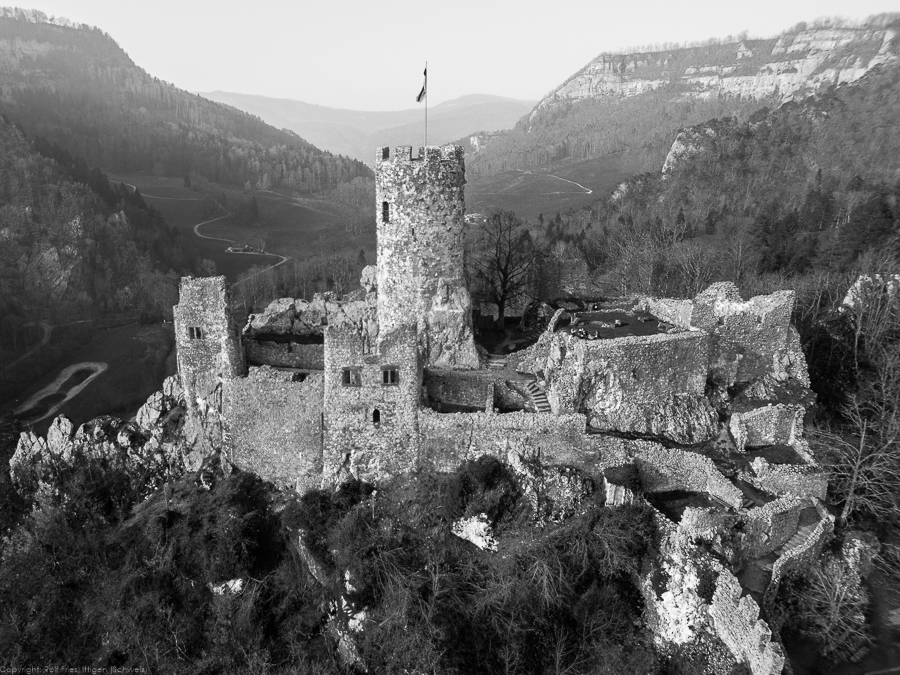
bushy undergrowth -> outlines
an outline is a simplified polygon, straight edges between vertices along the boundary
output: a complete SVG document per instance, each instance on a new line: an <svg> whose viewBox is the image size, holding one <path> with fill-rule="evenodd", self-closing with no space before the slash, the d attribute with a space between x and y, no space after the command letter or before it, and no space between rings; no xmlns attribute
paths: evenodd
<svg viewBox="0 0 900 675"><path fill-rule="evenodd" d="M0 571L0 603L5 611L0 626L0 661L6 666L78 665L100 667L145 667L147 672L259 672L278 664L301 668L327 653L319 628L324 617L320 590L310 584L288 549L280 525L270 506L270 488L252 474L234 473L208 491L189 478L167 486L140 504L122 503L128 480L109 467L85 466L83 471L68 476L58 505L47 505L32 514L6 545ZM209 586L238 578L245 581L244 591L238 595L212 593Z"/></svg>
<svg viewBox="0 0 900 675"><path fill-rule="evenodd" d="M328 616L346 600L353 611L366 609L362 632L352 634L369 673L663 673L674 662L659 658L641 621L642 601L634 582L644 556L654 544L655 530L649 511L636 505L607 509L599 497L566 522L538 529L509 469L493 458L481 458L450 474L412 474L376 487L352 480L334 491L313 491L276 510L277 491L251 474L234 471L206 490L193 475L169 484L142 502L115 466L88 465L62 477L57 500L43 500L4 546L0 568L0 664L7 666L65 664L143 668L153 673L344 673L353 669L340 661L331 626L346 627L351 611ZM486 512L501 542L499 552L484 552L450 533L453 519ZM290 542L300 535L328 575L323 585L311 576ZM233 579L244 581L242 592L216 594L211 587Z"/></svg>
<svg viewBox="0 0 900 675"><path fill-rule="evenodd" d="M641 600L632 580L655 532L648 512L638 506L607 510L600 502L591 503L582 515L542 532L531 525L530 515L506 466L487 457L465 464L452 475L416 475L398 479L373 491L354 482L333 494L311 493L293 507L288 520L314 524L307 537L315 551L326 551L333 569L335 593L342 587L346 571L353 590L348 599L368 612L359 650L372 673L439 672L457 673L654 672L657 667L655 654L640 626ZM485 553L451 534L449 524L458 516L487 513L502 543L497 553ZM315 517L326 513L327 528L314 526Z"/></svg>

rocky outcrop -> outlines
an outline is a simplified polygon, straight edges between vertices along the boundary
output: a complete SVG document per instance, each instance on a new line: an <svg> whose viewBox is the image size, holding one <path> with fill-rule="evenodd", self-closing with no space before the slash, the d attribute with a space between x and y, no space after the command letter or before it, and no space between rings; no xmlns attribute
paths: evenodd
<svg viewBox="0 0 900 675"><path fill-rule="evenodd" d="M81 463L95 461L119 468L140 483L140 489L148 495L167 480L184 472L192 463L190 446L186 441L183 430L183 402L181 389L176 376L165 380L163 391L154 393L139 411L135 421L127 422L108 416L99 417L76 428L66 416L60 415L52 422L45 438L30 432L22 432L10 464L11 477L17 490L41 502L58 496L59 481L61 476Z"/></svg>
<svg viewBox="0 0 900 675"><path fill-rule="evenodd" d="M456 536L475 545L478 549L494 552L497 550L497 542L493 534L490 522L486 514L481 513L473 516L459 519L453 522L451 526L451 532Z"/></svg>
<svg viewBox="0 0 900 675"><path fill-rule="evenodd" d="M893 31L875 23L858 27L823 27L783 34L776 39L742 41L730 44L630 54L602 54L549 94L537 105L531 116L532 121L544 111L564 102L611 97L626 98L664 87L679 87L685 95L701 98L729 95L746 99L774 99L778 103L811 94L832 85L856 81L877 65L898 60Z"/></svg>
<svg viewBox="0 0 900 675"><path fill-rule="evenodd" d="M590 476L573 467L543 465L537 457L523 457L518 451L510 450L507 456L507 460L525 497L531 506L533 517L537 523L559 522L575 514L584 500L593 493L595 485Z"/></svg>

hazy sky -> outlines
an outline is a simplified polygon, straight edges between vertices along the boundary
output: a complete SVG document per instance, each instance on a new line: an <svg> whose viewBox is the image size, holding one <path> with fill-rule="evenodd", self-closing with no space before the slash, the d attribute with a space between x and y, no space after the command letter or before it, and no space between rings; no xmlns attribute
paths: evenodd
<svg viewBox="0 0 900 675"><path fill-rule="evenodd" d="M641 1L613 0L461 0L439 3L422 0L263 0L236 2L208 0L36 0L32 8L98 27L110 34L137 64L155 76L191 91L221 90L295 99L329 106L365 110L392 110L414 107L426 59L429 67L429 106L466 94L485 93L525 99L539 99L600 53L648 43L692 41L749 31L752 36L769 37L799 22L825 16L856 18L899 9L897 0L759 0L736 2L693 0Z"/></svg>

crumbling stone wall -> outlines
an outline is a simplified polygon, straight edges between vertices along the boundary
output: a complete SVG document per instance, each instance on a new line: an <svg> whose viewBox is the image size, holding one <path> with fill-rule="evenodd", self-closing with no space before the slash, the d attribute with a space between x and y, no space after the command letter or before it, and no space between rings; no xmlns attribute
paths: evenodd
<svg viewBox="0 0 900 675"><path fill-rule="evenodd" d="M709 335L699 331L688 331L670 335L632 336L608 340L584 340L565 332L544 333L536 344L516 356L516 369L534 373L546 390L553 411L562 413L581 412L588 414L590 425L597 429L662 436L683 444L697 443L714 438L718 423L716 413L704 395L706 382Z"/></svg>
<svg viewBox="0 0 900 675"><path fill-rule="evenodd" d="M748 511L743 530L740 534L741 546L741 554L744 560L754 560L762 557L784 545L797 531L801 510L811 505L808 499L792 495L788 495Z"/></svg>
<svg viewBox="0 0 900 675"><path fill-rule="evenodd" d="M253 339L248 337L244 341L245 354L248 364L314 370L324 370L324 344L306 344L295 342L279 342Z"/></svg>
<svg viewBox="0 0 900 675"><path fill-rule="evenodd" d="M802 497L812 497L822 501L826 498L828 483L828 476L822 469L816 466L789 464L771 464L761 457L755 457L751 463L751 472L742 471L740 477L757 488L769 493L777 495L796 495Z"/></svg>
<svg viewBox="0 0 900 675"><path fill-rule="evenodd" d="M784 666L785 657L779 644L772 642L772 633L767 623L759 618L759 607L750 595L742 595L742 590L737 578L728 570L723 568L719 573L714 594L708 611L716 633L729 649L738 661L746 664L753 675L780 675Z"/></svg>
<svg viewBox="0 0 900 675"><path fill-rule="evenodd" d="M212 395L221 381L242 375L245 369L244 355L237 330L231 316L229 290L225 276L200 278L181 277L179 303L173 308L177 355L177 365L186 401L190 407L196 406L198 399L205 399Z"/></svg>
<svg viewBox="0 0 900 675"><path fill-rule="evenodd" d="M728 387L737 382L748 382L778 370L775 366L792 352L791 319L795 297L793 291L781 291L743 301L736 286L730 282L720 282L712 285L693 299L691 326L711 333L713 337L710 363L713 379Z"/></svg>
<svg viewBox="0 0 900 675"><path fill-rule="evenodd" d="M322 432L324 377L320 374L309 375L302 381L298 381L295 373L267 367L251 367L247 377L225 381L223 392L223 415L227 422L228 449L231 461L281 486L295 488L302 492L306 489L318 487L322 471L323 436Z"/></svg>
<svg viewBox="0 0 900 675"><path fill-rule="evenodd" d="M663 492L682 490L707 494L736 509L741 507L743 499L741 491L723 476L709 457L695 453L673 448L666 448L656 443L645 441L632 441L630 445L633 449L636 464L638 468L643 489L647 492Z"/></svg>
<svg viewBox="0 0 900 675"><path fill-rule="evenodd" d="M743 412L734 412L730 419L729 428L738 451L743 452L746 447L778 445L796 446L802 437L804 409L801 405L776 404L778 405L768 405Z"/></svg>
<svg viewBox="0 0 900 675"><path fill-rule="evenodd" d="M452 471L463 462L486 454L505 460L511 449L524 454L539 453L542 461L555 464L569 464L597 468L616 457L621 461L624 452L620 439L603 439L585 434L585 416L578 414L553 415L518 412L500 414L488 413L439 413L427 409L419 411L419 427L421 435L421 465L437 471ZM620 452L603 452L614 447Z"/></svg>
<svg viewBox="0 0 900 675"><path fill-rule="evenodd" d="M473 339L470 298L463 275L464 186L465 182L464 151L459 145L423 148L417 157L413 157L410 146L378 149L375 162L376 180L378 321L383 335L388 335L398 328L412 322L418 322L418 336L426 365L438 367L477 368L480 363Z"/></svg>
<svg viewBox="0 0 900 675"><path fill-rule="evenodd" d="M493 409L494 399L494 386L495 376L485 371L459 371L431 369L425 369L423 377L425 387L429 400L448 404L486 409L489 413Z"/></svg>
<svg viewBox="0 0 900 675"><path fill-rule="evenodd" d="M416 467L419 443L417 413L422 383L416 326L405 325L381 337L378 350L371 350L362 333L349 327L328 327L325 333L323 481L328 484L344 480L351 475L363 479L374 479L386 475L396 475ZM398 376L396 384L384 384L384 368L395 368Z"/></svg>

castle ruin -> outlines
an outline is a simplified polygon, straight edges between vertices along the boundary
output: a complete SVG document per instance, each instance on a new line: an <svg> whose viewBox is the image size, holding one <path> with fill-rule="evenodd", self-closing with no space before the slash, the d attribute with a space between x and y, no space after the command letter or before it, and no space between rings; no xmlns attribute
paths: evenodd
<svg viewBox="0 0 900 675"><path fill-rule="evenodd" d="M352 478L374 481L416 470L451 471L465 461L488 453L515 464L522 458L579 469L603 484L610 507L634 499L631 488L617 483L615 470L627 466L637 474L641 492L656 511L663 536L660 566L680 570L662 590L647 576L640 584L660 644L683 644L706 625L754 675L780 672L784 657L758 610L770 602L783 574L814 559L831 531L833 519L823 507L826 483L808 451L803 435L804 402L811 400L805 361L790 319L795 296L786 291L744 301L731 283L715 284L692 300L636 298L593 304L589 311L557 310L535 344L498 360L475 347L471 303L463 272L465 169L461 147L425 147L414 157L409 146L376 151L377 266L363 271L362 288L348 295L276 300L239 330L231 318L225 278L183 278L175 316L178 363L189 432L203 446L277 484L303 492ZM689 582L702 564L717 578L713 599L703 599ZM722 536L737 520L743 523L739 537ZM698 552L697 541L706 541L715 555Z"/></svg>

